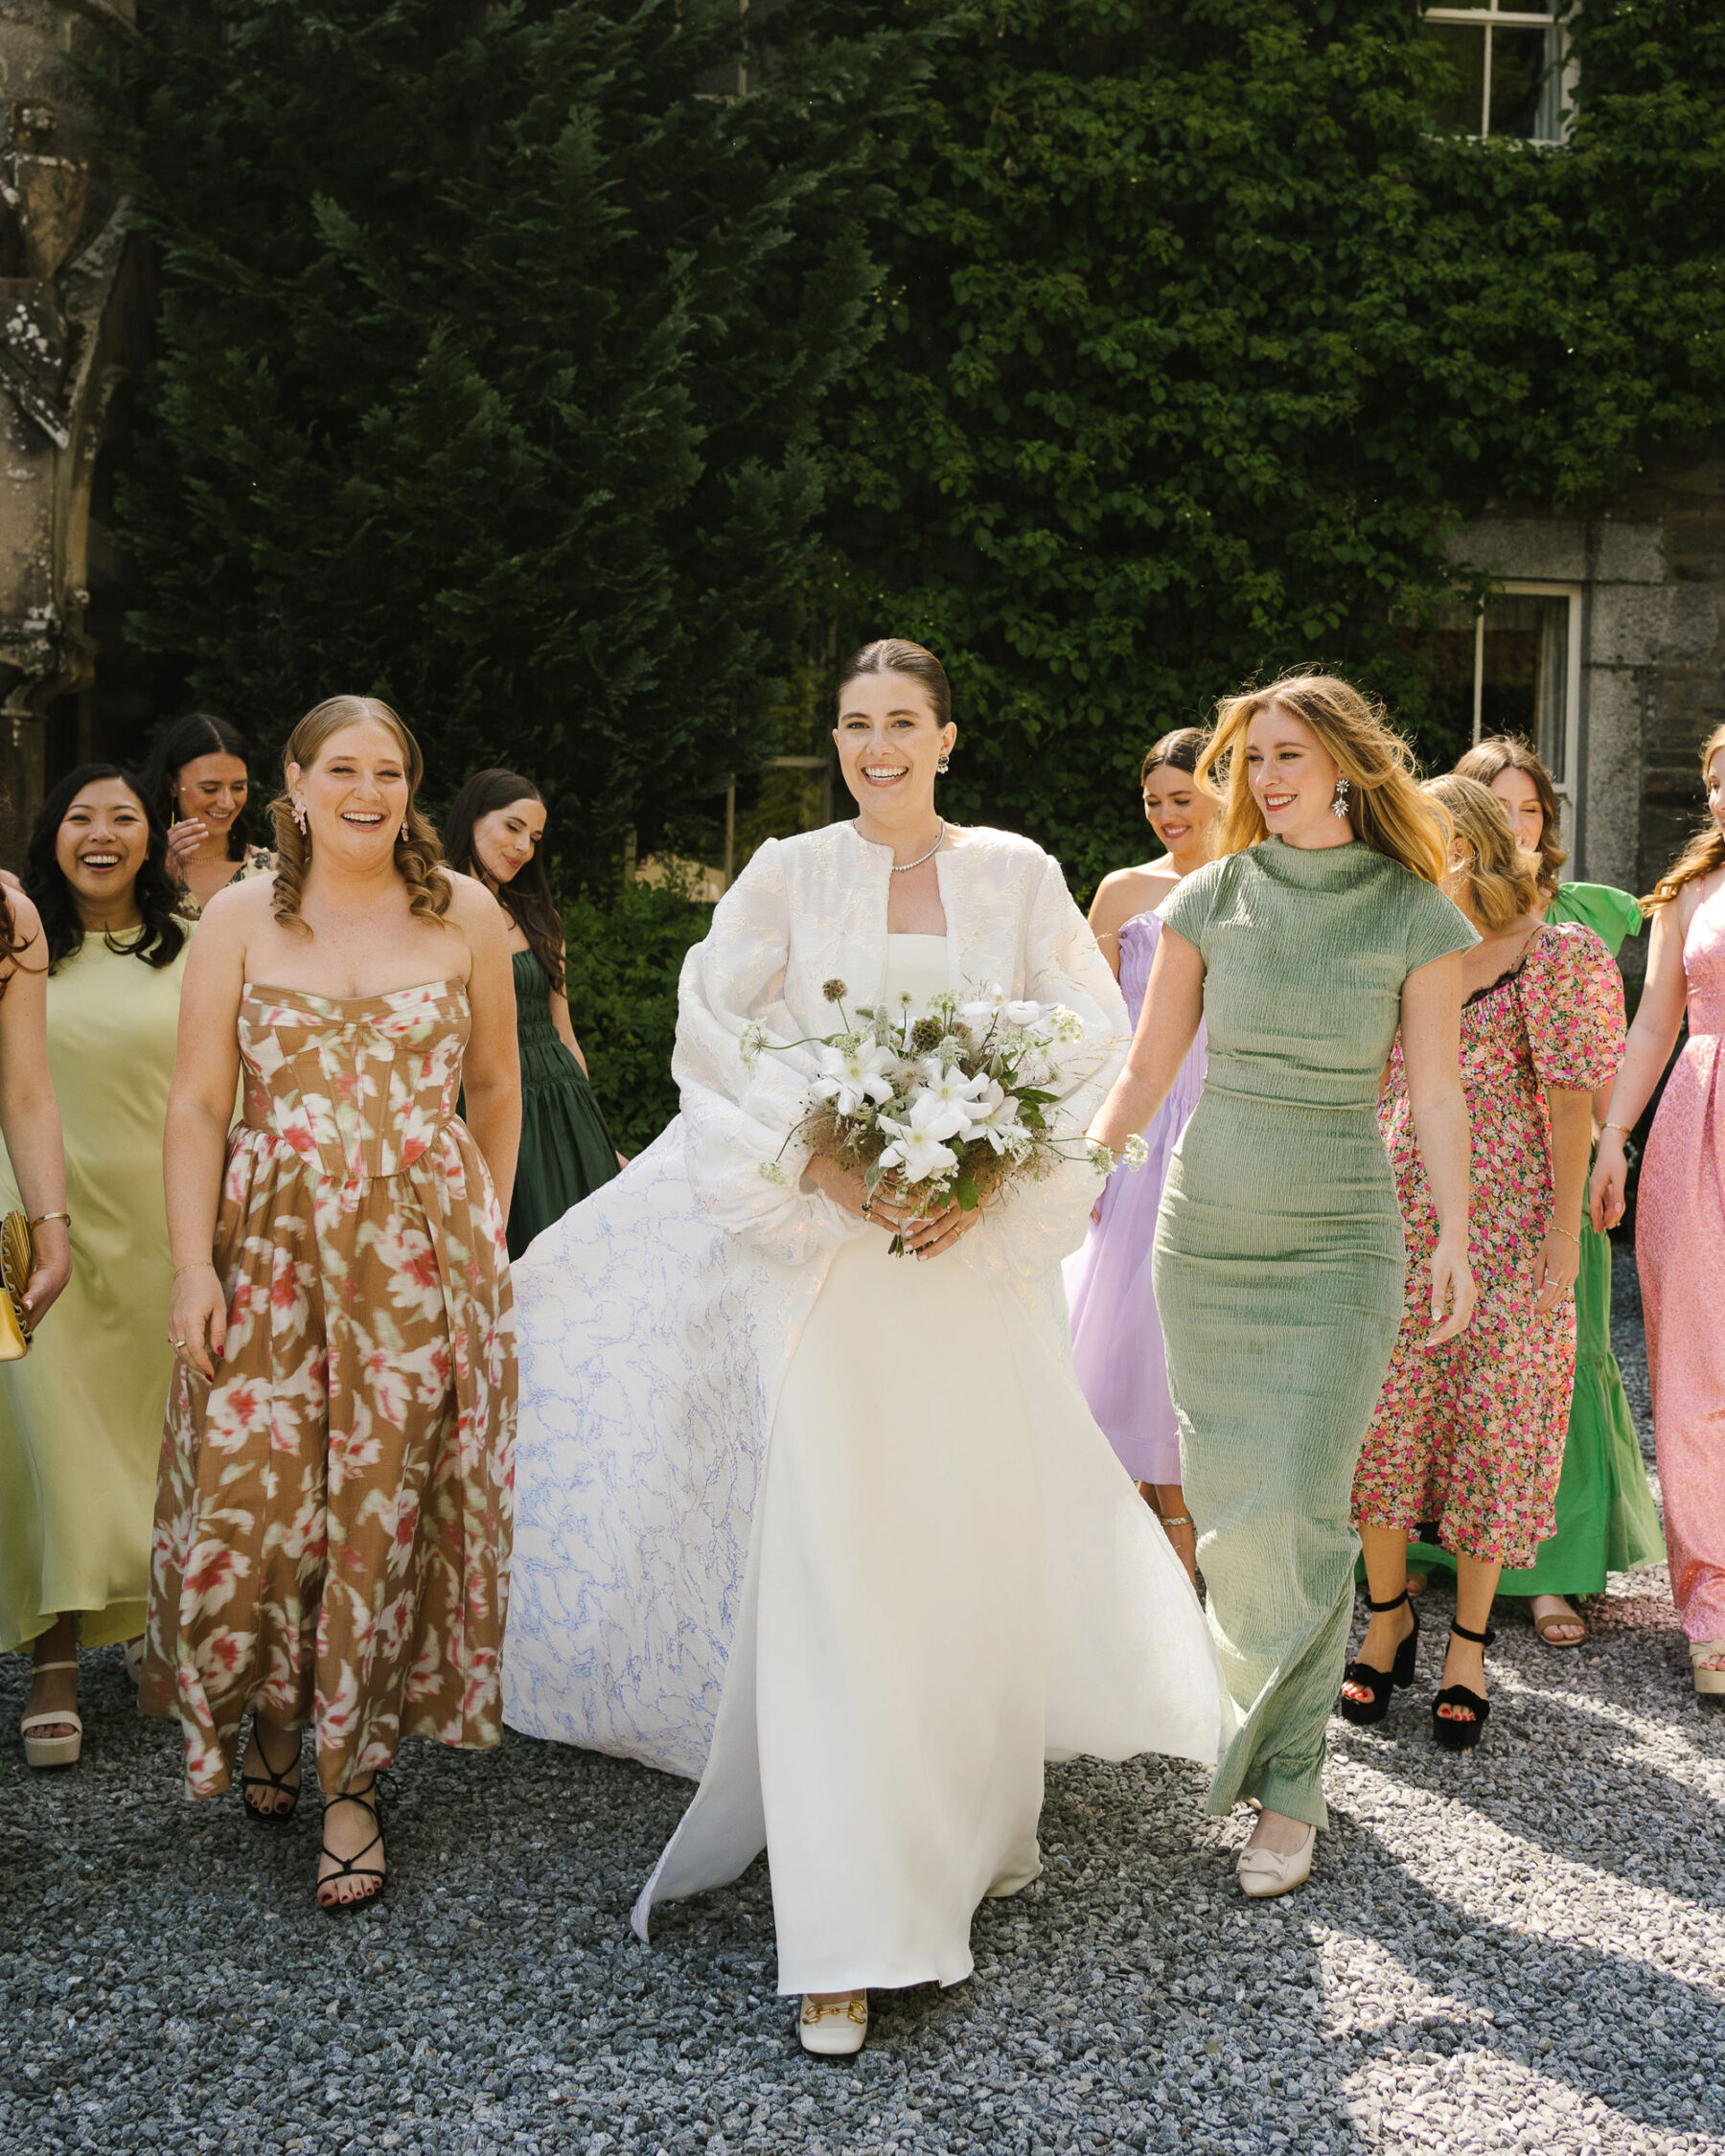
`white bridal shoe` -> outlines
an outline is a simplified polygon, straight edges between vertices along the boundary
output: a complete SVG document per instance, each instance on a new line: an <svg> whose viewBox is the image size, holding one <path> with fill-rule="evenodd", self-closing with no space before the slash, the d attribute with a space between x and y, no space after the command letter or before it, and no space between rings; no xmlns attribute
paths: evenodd
<svg viewBox="0 0 1725 2156"><path fill-rule="evenodd" d="M803 1994L797 2029L804 2051L821 2056L847 2056L862 2051L869 2023L866 1992L845 1999L823 2002Z"/></svg>
<svg viewBox="0 0 1725 2156"><path fill-rule="evenodd" d="M1309 1879L1315 1848L1316 1829L1308 1824L1303 1844L1292 1853L1280 1854L1263 1847L1242 1849L1236 1864L1236 1874L1244 1893L1250 1898L1271 1898L1284 1894L1303 1885Z"/></svg>

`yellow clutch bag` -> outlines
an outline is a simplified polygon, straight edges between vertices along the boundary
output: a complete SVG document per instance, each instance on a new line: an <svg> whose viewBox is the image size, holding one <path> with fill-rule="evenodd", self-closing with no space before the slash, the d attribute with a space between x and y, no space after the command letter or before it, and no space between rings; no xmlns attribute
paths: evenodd
<svg viewBox="0 0 1725 2156"><path fill-rule="evenodd" d="M21 1210L12 1210L0 1221L0 1270L5 1291L0 1296L0 1363L19 1360L27 1354L31 1343L31 1320L24 1304L25 1292L35 1268L32 1225Z"/></svg>

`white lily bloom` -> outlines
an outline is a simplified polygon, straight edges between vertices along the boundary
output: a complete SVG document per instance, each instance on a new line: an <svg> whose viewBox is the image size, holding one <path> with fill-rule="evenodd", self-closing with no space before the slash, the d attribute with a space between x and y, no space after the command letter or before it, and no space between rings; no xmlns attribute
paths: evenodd
<svg viewBox="0 0 1725 2156"><path fill-rule="evenodd" d="M959 1111L921 1091L912 1098L906 1120L895 1120L884 1115L879 1118L880 1128L891 1134L893 1141L880 1157L881 1166L898 1170L908 1182L919 1182L944 1174L956 1166L956 1157L943 1140L960 1135L966 1119Z"/></svg>
<svg viewBox="0 0 1725 2156"><path fill-rule="evenodd" d="M1008 1150L1011 1137L1018 1135L1017 1124L1020 1103L1016 1097L1008 1096L996 1081L986 1080L986 1091L970 1110L968 1123L962 1135L966 1141L983 1137L997 1155Z"/></svg>
<svg viewBox="0 0 1725 2156"><path fill-rule="evenodd" d="M850 1046L823 1045L816 1051L820 1074L811 1089L815 1097L832 1102L840 1115L851 1116L866 1101L877 1105L890 1099L894 1090L892 1074L897 1060L887 1048L865 1039Z"/></svg>
<svg viewBox="0 0 1725 2156"><path fill-rule="evenodd" d="M959 1015L977 1030L982 1030L1000 1016L1006 1002L1005 991L999 983L991 983L974 999L960 1006Z"/></svg>
<svg viewBox="0 0 1725 2156"><path fill-rule="evenodd" d="M937 1055L922 1060L918 1073L919 1092L956 1110L967 1116L973 1104L993 1082L984 1071L968 1077L956 1065L943 1063Z"/></svg>
<svg viewBox="0 0 1725 2156"><path fill-rule="evenodd" d="M1001 1014L1007 1023L1020 1028L1033 1027L1044 1016L1044 1005L1034 1000L1023 999L1005 1002Z"/></svg>

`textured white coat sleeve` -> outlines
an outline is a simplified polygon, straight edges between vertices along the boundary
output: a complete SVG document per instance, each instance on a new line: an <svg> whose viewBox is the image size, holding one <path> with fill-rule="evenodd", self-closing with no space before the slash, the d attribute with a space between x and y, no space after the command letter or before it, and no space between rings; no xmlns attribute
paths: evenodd
<svg viewBox="0 0 1725 2156"><path fill-rule="evenodd" d="M800 1036L783 998L790 929L782 848L771 838L763 844L717 906L708 937L687 953L681 972L673 1072L679 1089L686 1172L702 1213L783 1263L795 1264L862 1229L862 1224L817 1191L799 1184L809 1149L789 1136L803 1117L816 1064L811 1048L769 1048L748 1069L742 1054L742 1034L751 1022L763 1025L774 1043L788 1044ZM760 1171L776 1158L784 1180L771 1181Z"/></svg>
<svg viewBox="0 0 1725 2156"><path fill-rule="evenodd" d="M1089 1213L1106 1181L1087 1161L1080 1142L1123 1064L1132 1034L1117 982L1069 893L1059 862L1047 858L1033 892L1024 929L1024 997L1068 1006L1084 1025L1084 1042L1059 1052L1064 1078L1058 1109L1050 1109L1067 1157L1038 1180L1022 1175L986 1209L982 1220L956 1247L978 1270L1034 1278L1049 1272L1083 1242Z"/></svg>

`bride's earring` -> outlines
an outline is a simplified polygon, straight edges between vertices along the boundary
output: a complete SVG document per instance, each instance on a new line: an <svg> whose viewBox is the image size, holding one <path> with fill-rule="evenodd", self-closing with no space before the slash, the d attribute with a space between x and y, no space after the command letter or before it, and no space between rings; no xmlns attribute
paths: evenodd
<svg viewBox="0 0 1725 2156"><path fill-rule="evenodd" d="M303 802L295 797L290 804L290 814L294 823L302 835L306 833L308 828L308 821Z"/></svg>
<svg viewBox="0 0 1725 2156"><path fill-rule="evenodd" d="M1337 819L1345 819L1348 814L1349 780L1344 776L1338 779L1331 813Z"/></svg>
<svg viewBox="0 0 1725 2156"><path fill-rule="evenodd" d="M937 759L935 769L937 775L944 775L950 770L950 753L943 750Z"/></svg>

